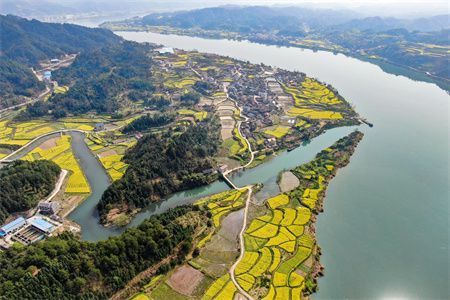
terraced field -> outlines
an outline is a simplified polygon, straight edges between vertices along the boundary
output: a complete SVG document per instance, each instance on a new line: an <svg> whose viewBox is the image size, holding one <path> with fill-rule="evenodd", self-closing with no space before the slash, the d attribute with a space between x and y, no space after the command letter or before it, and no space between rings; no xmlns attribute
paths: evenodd
<svg viewBox="0 0 450 300"><path fill-rule="evenodd" d="M290 128L291 127L285 126L278 125L280 126L269 127L271 128L266 128L264 131L265 134L272 136L278 139L282 138L284 136L289 132Z"/></svg>
<svg viewBox="0 0 450 300"><path fill-rule="evenodd" d="M166 299L170 297L172 299L232 299L237 290L231 281L227 266L230 267L237 254L237 249L232 250L231 244L237 244L236 236L230 238L230 231L239 230L239 224L237 228L234 219L225 224L224 219L242 208L244 204L244 200L246 196L246 190L230 190L201 199L195 202L200 208L211 213L212 224L205 224L205 228L201 235L197 237L195 247L200 250L200 254L190 259L185 265L166 275L161 275L154 277L148 284L144 286L142 291L135 296L146 295L152 299ZM183 284L180 279L187 280L191 280L195 286L187 286L184 290L190 290L190 293L184 293L177 288ZM180 276L180 270L186 273L185 276ZM196 276L199 280L192 280L191 276ZM230 224L234 228L227 228Z"/></svg>
<svg viewBox="0 0 450 300"><path fill-rule="evenodd" d="M247 292L255 298L272 299L299 299L314 292L317 285L316 279L321 270L319 260L320 252L315 240L314 220L313 216L321 210L322 202L328 182L335 176L337 169L346 165L357 144L362 137L362 133L354 132L318 154L315 159L292 170L293 174L299 179L300 184L290 192L281 194L267 200L266 204L267 212L251 221L245 232L244 237L245 250L244 257L238 265L235 272L238 284Z"/></svg>
<svg viewBox="0 0 450 300"><path fill-rule="evenodd" d="M220 300L233 299L237 289L231 280L230 275L227 273L215 281L214 282L208 289L202 298L202 300L210 300L215 299Z"/></svg>
<svg viewBox="0 0 450 300"><path fill-rule="evenodd" d="M195 121L201 121L205 119L207 117L208 113L205 111L197 111L189 109L181 109L177 111L178 114L184 116L188 116L193 117Z"/></svg>
<svg viewBox="0 0 450 300"><path fill-rule="evenodd" d="M63 169L67 169L70 173L65 193L82 194L90 193L90 187L76 159L75 158L71 149L70 136L64 135L56 139L53 144L47 143L53 140L44 142L48 144L44 147L43 145L34 149L22 158L25 160L32 161L42 159L47 159L53 161Z"/></svg>
<svg viewBox="0 0 450 300"><path fill-rule="evenodd" d="M92 133L87 135L86 142L91 151L95 153L106 170L112 181L120 179L124 174L129 164L124 163L122 159L126 150L136 144L136 138L122 138L119 136L113 136L113 138L105 138L102 134L96 133Z"/></svg>
<svg viewBox="0 0 450 300"><path fill-rule="evenodd" d="M220 227L221 221L224 217L233 211L240 209L244 206L244 196L245 191L241 190L232 190L213 195L199 200L195 202L196 205L203 206L211 212L212 216L213 224L215 229L197 244L197 247L200 248L204 246L210 239L217 229Z"/></svg>
<svg viewBox="0 0 450 300"><path fill-rule="evenodd" d="M313 79L307 77L299 86L292 86L282 85L285 92L292 96L296 105L287 112L289 116L301 117L307 120L341 120L348 114L352 113L350 106L339 97L327 86ZM297 127L300 127L305 124L298 124ZM299 122L303 122L301 118Z"/></svg>
<svg viewBox="0 0 450 300"><path fill-rule="evenodd" d="M253 220L245 231L245 257L236 269L237 281L245 291L250 292L257 298L265 296L265 299L290 299L291 292L300 294L305 282L305 277L296 272L304 261L315 251L315 243L312 236L305 228L309 225L312 214L310 210L302 206L296 207L288 194L281 194L267 200L268 213Z"/></svg>
<svg viewBox="0 0 450 300"><path fill-rule="evenodd" d="M95 122L89 119L83 119L83 121L77 121L77 119L73 119L67 118L67 119L56 121L35 120L24 122L14 122L7 119L0 121L0 144L13 145L21 146L27 143L31 140L41 135L60 130L69 129L75 129L85 131L93 131Z"/></svg>

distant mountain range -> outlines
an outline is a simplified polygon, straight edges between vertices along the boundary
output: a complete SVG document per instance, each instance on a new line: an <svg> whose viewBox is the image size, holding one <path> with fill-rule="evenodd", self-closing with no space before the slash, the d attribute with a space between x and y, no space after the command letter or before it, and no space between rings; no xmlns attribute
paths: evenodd
<svg viewBox="0 0 450 300"><path fill-rule="evenodd" d="M354 29L361 30L382 31L393 29L403 28L411 31L415 30L422 31L436 31L450 28L450 15L443 15L426 18L414 19L404 19L373 17L363 18L360 14L347 10L310 9L297 7L285 7L281 8L257 6L249 7L227 6L169 13L154 13L135 20L135 24L156 26L163 25L184 28L198 27L208 30L228 30L240 32L248 31L259 32L266 30L280 30L288 27L292 29L301 29L306 31L330 29L337 30L349 30Z"/></svg>
<svg viewBox="0 0 450 300"><path fill-rule="evenodd" d="M342 10L315 10L296 7L278 8L256 6L252 7L224 6L226 7L219 7L169 13L154 13L137 20L136 23L146 25L166 25L175 27L188 28L197 26L209 30L224 30L254 32L258 32L266 30L281 30L291 26L307 30L309 27L320 28L338 24L349 21L359 15L351 11Z"/></svg>
<svg viewBox="0 0 450 300"><path fill-rule="evenodd" d="M378 31L384 31L402 28L411 31L422 31L427 32L444 30L450 28L450 15L446 14L447 15L440 15L426 18L410 19L385 18L379 17L371 17L360 19L355 19L345 23L336 26L336 29L345 30L353 30L351 29Z"/></svg>

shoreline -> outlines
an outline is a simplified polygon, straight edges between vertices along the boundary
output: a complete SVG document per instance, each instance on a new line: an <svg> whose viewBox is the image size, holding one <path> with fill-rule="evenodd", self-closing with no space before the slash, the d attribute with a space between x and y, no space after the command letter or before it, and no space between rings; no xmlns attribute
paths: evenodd
<svg viewBox="0 0 450 300"><path fill-rule="evenodd" d="M317 231L316 227L318 218L320 214L324 212L324 204L327 193L328 186L331 180L337 176L340 169L344 168L350 164L350 159L353 154L364 136L361 132L357 137L351 148L348 152L349 158L335 168L336 171L325 179L327 183L325 190L325 192L320 195L317 201L318 210L316 211L313 210L313 214L311 216L311 224L307 227L312 231L313 235L316 245L316 254L315 252L316 263L314 266L314 270L312 274L313 281L317 284L317 280L325 275L325 266L321 263L320 259L322 254L322 249L317 241Z"/></svg>
<svg viewBox="0 0 450 300"><path fill-rule="evenodd" d="M308 47L304 45L300 45L289 43L273 43L250 40L246 38L232 37L226 37L189 33L152 30L152 28L133 29L108 27L98 27L103 28L107 28L114 32L146 32L165 35L175 35L215 40L225 40L243 42L247 41L248 42L268 46L273 46L291 48L297 48L310 50L315 52L320 51L336 54L341 54L358 60L375 64L387 73L395 75L402 75L412 80L417 81L431 83L436 85L450 95L450 79L448 79L429 74L429 72L420 70L412 67L392 62L384 58L378 59L368 57L347 51L333 50L322 47ZM386 67L394 67L399 68L400 73L397 73L387 70ZM408 72L413 72L417 76L409 76ZM422 79L416 77L418 77L424 78Z"/></svg>

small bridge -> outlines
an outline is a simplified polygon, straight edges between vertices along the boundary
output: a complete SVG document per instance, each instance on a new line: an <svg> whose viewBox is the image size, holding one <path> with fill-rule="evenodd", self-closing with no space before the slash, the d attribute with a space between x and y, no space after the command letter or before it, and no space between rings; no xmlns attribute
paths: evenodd
<svg viewBox="0 0 450 300"><path fill-rule="evenodd" d="M227 184L228 185L232 188L238 190L236 189L240 189L224 174L222 174L222 177Z"/></svg>

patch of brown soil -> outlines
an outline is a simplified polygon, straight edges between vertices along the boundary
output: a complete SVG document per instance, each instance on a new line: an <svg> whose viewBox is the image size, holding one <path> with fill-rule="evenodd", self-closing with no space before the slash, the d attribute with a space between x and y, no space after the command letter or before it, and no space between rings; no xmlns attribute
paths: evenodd
<svg viewBox="0 0 450 300"><path fill-rule="evenodd" d="M54 137L56 138L52 138L45 141L38 147L42 149L42 150L46 150L57 146L56 143L57 140L61 138L59 137Z"/></svg>
<svg viewBox="0 0 450 300"><path fill-rule="evenodd" d="M299 184L300 183L298 178L291 172L287 171L282 173L280 182L279 183L280 188L282 192L287 192L292 190L296 188Z"/></svg>
<svg viewBox="0 0 450 300"><path fill-rule="evenodd" d="M192 295L198 285L203 279L204 275L199 271L187 265L183 265L176 270L172 275L167 282L170 287L179 293L185 295Z"/></svg>
<svg viewBox="0 0 450 300"><path fill-rule="evenodd" d="M108 150L100 153L97 155L101 158L113 155L117 155L117 152L116 151L111 149L112 150Z"/></svg>
<svg viewBox="0 0 450 300"><path fill-rule="evenodd" d="M233 137L233 133L232 132L233 128L221 128L221 134L222 140L225 140Z"/></svg>

